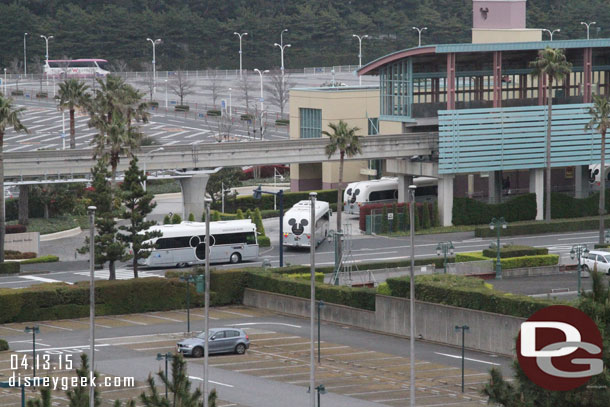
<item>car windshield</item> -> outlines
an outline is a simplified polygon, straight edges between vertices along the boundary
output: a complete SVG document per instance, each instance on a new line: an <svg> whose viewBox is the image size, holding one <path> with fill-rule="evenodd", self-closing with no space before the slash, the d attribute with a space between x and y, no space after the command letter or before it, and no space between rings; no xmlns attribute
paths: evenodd
<svg viewBox="0 0 610 407"><path fill-rule="evenodd" d="M196 336L198 337L196 338L205 339L205 332L202 332ZM216 332L214 331L212 331L211 330L210 335L212 335Z"/></svg>

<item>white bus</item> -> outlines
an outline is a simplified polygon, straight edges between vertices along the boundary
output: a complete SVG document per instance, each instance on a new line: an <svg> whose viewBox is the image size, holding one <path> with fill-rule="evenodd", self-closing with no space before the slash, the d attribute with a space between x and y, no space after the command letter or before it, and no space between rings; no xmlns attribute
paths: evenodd
<svg viewBox="0 0 610 407"><path fill-rule="evenodd" d="M392 177L384 177L377 180L362 181L357 183L350 183L347 188L344 195L343 210L348 214L359 215L361 206L376 203L392 203L397 201L398 197L398 178ZM421 190L422 193L429 192L437 186L437 179L428 177L414 177L414 184L419 188L427 188Z"/></svg>
<svg viewBox="0 0 610 407"><path fill-rule="evenodd" d="M74 60L48 60L44 67L45 76L59 78L80 78L96 76L97 77L104 77L110 73L110 69L108 61L101 59L78 59Z"/></svg>
<svg viewBox="0 0 610 407"><path fill-rule="evenodd" d="M163 236L149 240L156 245L148 257L139 260L139 264L150 267L184 267L205 262L205 222L187 222L178 224L160 225L150 228L151 231L161 231ZM242 261L248 261L257 260L259 252L256 228L255 224L248 220L219 221L210 223L210 263L238 263Z"/></svg>
<svg viewBox="0 0 610 407"><path fill-rule="evenodd" d="M311 215L311 204L309 200L302 200L297 203L289 210L284 214L283 223L283 245L293 247L311 247L311 227L310 223ZM328 235L330 219L331 213L329 203L324 201L316 201L315 210L315 232L316 246L320 244Z"/></svg>

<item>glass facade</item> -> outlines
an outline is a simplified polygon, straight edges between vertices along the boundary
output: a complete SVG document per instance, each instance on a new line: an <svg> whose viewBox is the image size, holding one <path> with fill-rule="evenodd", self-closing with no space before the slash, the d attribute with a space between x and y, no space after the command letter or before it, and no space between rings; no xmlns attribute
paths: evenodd
<svg viewBox="0 0 610 407"><path fill-rule="evenodd" d="M377 118L368 118L368 135L375 135L379 134L379 119Z"/></svg>
<svg viewBox="0 0 610 407"><path fill-rule="evenodd" d="M386 65L380 68L380 82L381 116L410 117L413 91L413 83L412 79L413 67L411 58L407 58Z"/></svg>
<svg viewBox="0 0 610 407"><path fill-rule="evenodd" d="M300 138L320 138L322 129L321 116L321 110L319 109L299 108L300 122Z"/></svg>

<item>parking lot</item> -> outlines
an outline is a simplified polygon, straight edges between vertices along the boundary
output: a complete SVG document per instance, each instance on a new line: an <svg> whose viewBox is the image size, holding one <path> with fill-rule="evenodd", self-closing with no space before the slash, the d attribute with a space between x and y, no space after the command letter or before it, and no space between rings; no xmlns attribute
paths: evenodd
<svg viewBox="0 0 610 407"><path fill-rule="evenodd" d="M287 324L278 322L248 322L278 320L275 315L263 310L241 307L212 308L209 322L213 326L233 325L245 329L251 339L251 347L245 355L210 355L211 387L216 387L222 400L220 406L258 405L231 400L234 391L239 389L242 383L225 377L255 377L265 383L301 388L304 396L309 384L309 346L307 321L301 321L302 325ZM96 365L100 373L111 376L129 376L136 370L134 387L114 387L101 390L105 406L111 406L115 399L125 400L138 397L147 387L145 381L147 375L163 368L163 362L156 361L157 353L175 352L176 342L185 336L187 313L181 310L97 318ZM409 399L409 358L393 352L323 340L321 344L321 364L317 366L317 384L324 384L329 394L322 395L322 399L337 396L390 406L404 405ZM418 358L416 362L416 397L418 406L479 406L487 403L478 393L488 377L485 370L466 369L465 374L465 393L461 394L461 370L456 366ZM72 354L76 368L79 353L88 350L87 339L88 319L74 319L37 323L42 333L37 336L37 353ZM26 324L5 324L0 327L0 337L8 338L12 351L0 354L0 381L4 381L16 371L10 369L10 353L31 356L31 336L23 333ZM188 358L187 363L193 386L201 385L203 359ZM15 389L0 389L0 404L4 406L20 405L19 392ZM191 328L200 331L203 319L203 310L191 310ZM67 405L64 391L56 391L53 396L58 405ZM74 374L63 369L45 373L63 376ZM279 329L284 325L291 326L294 333ZM28 398L36 394L28 389Z"/></svg>

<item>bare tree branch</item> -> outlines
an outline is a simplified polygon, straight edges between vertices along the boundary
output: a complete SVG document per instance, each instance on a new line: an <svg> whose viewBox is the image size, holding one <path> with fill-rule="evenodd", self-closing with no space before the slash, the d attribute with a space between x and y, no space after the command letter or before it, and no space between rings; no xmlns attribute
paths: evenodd
<svg viewBox="0 0 610 407"><path fill-rule="evenodd" d="M289 100L289 89L295 85L290 80L289 75L285 74L282 77L281 71L275 70L270 73L270 80L265 84L265 88L269 95L269 99L270 103L279 108L282 116Z"/></svg>
<svg viewBox="0 0 610 407"><path fill-rule="evenodd" d="M180 105L184 105L184 98L194 92L194 88L195 86L193 82L187 78L183 70L177 70L170 86L170 88L180 99Z"/></svg>

